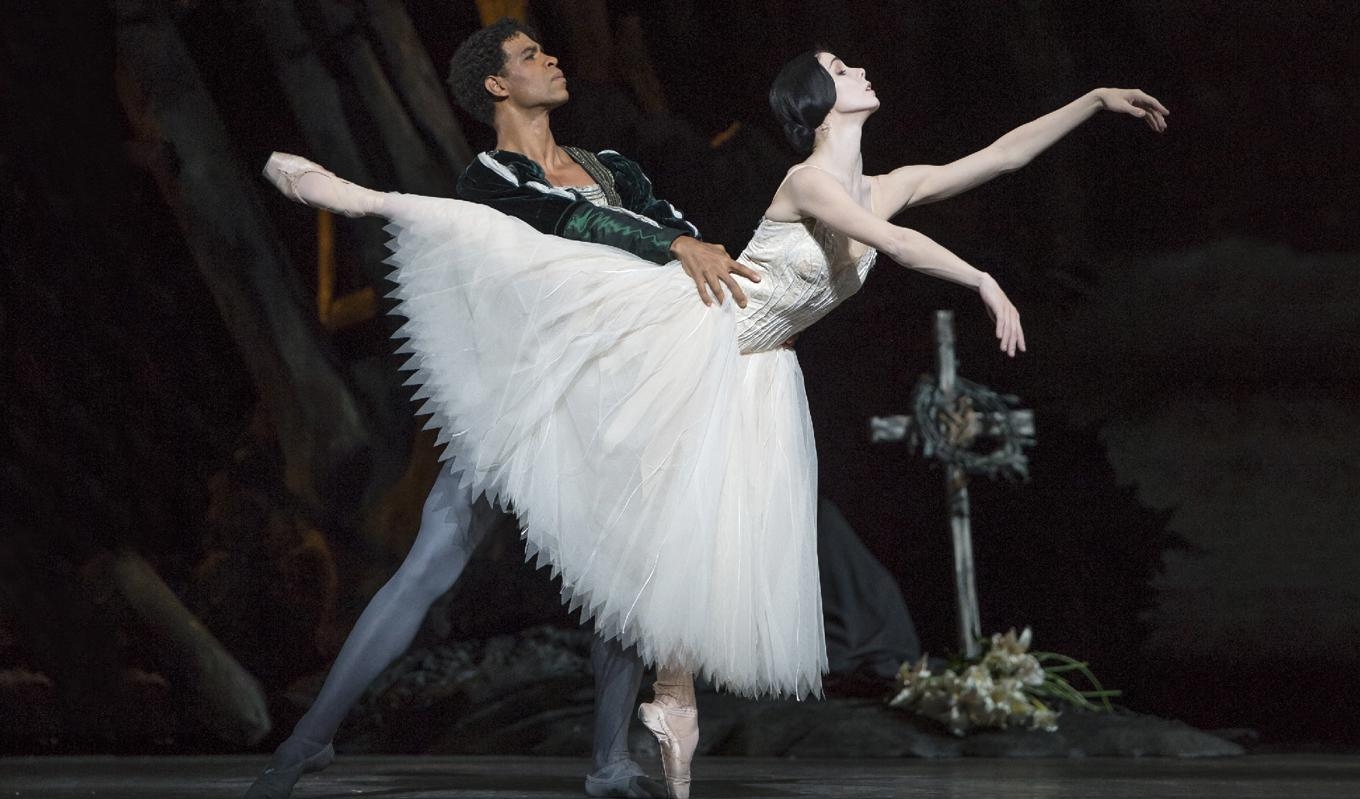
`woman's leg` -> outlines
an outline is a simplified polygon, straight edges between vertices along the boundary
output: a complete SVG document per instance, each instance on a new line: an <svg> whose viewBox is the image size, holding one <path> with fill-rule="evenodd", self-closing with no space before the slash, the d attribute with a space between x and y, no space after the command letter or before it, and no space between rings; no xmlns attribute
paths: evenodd
<svg viewBox="0 0 1360 799"><path fill-rule="evenodd" d="M319 165L298 156L285 153L273 153L263 169L264 176L289 199L310 206L352 217L384 214L386 198L384 193L362 187L339 178Z"/></svg>
<svg viewBox="0 0 1360 799"><path fill-rule="evenodd" d="M689 671L676 667L664 667L657 670L657 678L653 684L654 702L665 705L671 709L694 708L696 702L692 675Z"/></svg>

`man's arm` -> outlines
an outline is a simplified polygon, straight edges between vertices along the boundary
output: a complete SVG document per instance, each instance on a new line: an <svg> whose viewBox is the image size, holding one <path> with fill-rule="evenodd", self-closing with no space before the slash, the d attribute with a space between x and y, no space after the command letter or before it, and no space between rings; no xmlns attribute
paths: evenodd
<svg viewBox="0 0 1360 799"><path fill-rule="evenodd" d="M675 259L670 250L674 240L689 231L663 226L651 219L613 209L598 207L568 191L548 184L539 167L528 159L513 153L500 152L496 154L482 153L469 165L460 178L457 189L460 198L490 206L504 213L521 219L543 233L616 247L658 264L665 264Z"/></svg>
<svg viewBox="0 0 1360 799"><path fill-rule="evenodd" d="M731 275L735 273L757 283L760 279L758 273L744 264L734 261L722 246L702 242L698 229L672 204L655 196L651 181L636 163L614 151L606 150L596 155L600 162L612 173L620 200L629 211L652 220L667 229L672 229L682 233L671 242L670 252L695 283L702 301L708 306L714 298L720 303L724 300L723 285L728 289L739 306L745 308L747 301L745 293Z"/></svg>
<svg viewBox="0 0 1360 799"><path fill-rule="evenodd" d="M597 156L601 163L610 170L615 179L615 187L623 204L628 210L653 220L663 226L680 230L684 235L703 240L697 228L684 218L683 214L669 202L655 196L652 184L638 164L614 151L606 150L600 152Z"/></svg>
<svg viewBox="0 0 1360 799"><path fill-rule="evenodd" d="M753 270L732 260L721 246L698 241L697 230L663 200L643 204L674 223L662 224L658 219L637 212L598 207L563 189L549 186L538 164L519 154L502 151L495 154L482 153L466 168L457 186L459 198L487 205L526 222L543 233L613 246L658 264L679 260L684 271L694 280L702 302L711 304L710 292L721 303L724 297L721 287L725 282L738 304L745 308L746 296L731 277L733 272L758 283L760 278ZM623 189L620 199L627 205L638 202L636 190ZM650 182L643 177L650 197ZM642 171L633 165L640 177Z"/></svg>

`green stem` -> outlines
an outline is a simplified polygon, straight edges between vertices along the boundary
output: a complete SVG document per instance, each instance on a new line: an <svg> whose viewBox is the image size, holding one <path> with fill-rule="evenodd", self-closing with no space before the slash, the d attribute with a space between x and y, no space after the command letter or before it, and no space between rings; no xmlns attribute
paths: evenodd
<svg viewBox="0 0 1360 799"><path fill-rule="evenodd" d="M1083 701L1079 694L1066 685L1053 682L1045 682L1044 684L1027 688L1028 693L1064 700L1081 704Z"/></svg>
<svg viewBox="0 0 1360 799"><path fill-rule="evenodd" d="M1042 687L1052 692L1053 695L1063 698L1072 703L1086 709L1094 709L1094 705L1082 695L1082 692L1074 688L1071 684L1059 677L1051 677L1046 679Z"/></svg>
<svg viewBox="0 0 1360 799"><path fill-rule="evenodd" d="M1077 671L1094 686L1095 691L1081 693L1100 698L1102 707L1107 711L1112 711L1113 707L1110 703L1108 697L1122 695L1117 692L1111 693L1107 692L1103 685L1091 670L1086 662L1078 661L1073 658L1054 652L1038 652L1032 654L1041 662L1048 660L1060 661L1063 665L1051 667L1044 666L1046 674L1054 674L1059 670L1064 671Z"/></svg>

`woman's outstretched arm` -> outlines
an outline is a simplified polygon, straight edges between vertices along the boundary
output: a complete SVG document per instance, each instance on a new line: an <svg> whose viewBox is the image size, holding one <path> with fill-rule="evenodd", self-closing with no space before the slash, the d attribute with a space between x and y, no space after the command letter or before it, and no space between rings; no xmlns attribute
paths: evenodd
<svg viewBox="0 0 1360 799"><path fill-rule="evenodd" d="M995 333L1000 343L1000 349L1011 356L1026 349L1019 313L992 277L968 264L949 250L918 231L894 225L858 205L831 175L818 169L801 169L791 175L780 190L802 218L810 217L855 240L873 247L902 265L917 271L976 289L996 323ZM881 202L875 197L875 206Z"/></svg>
<svg viewBox="0 0 1360 799"><path fill-rule="evenodd" d="M1006 172L1017 170L1100 110L1109 110L1142 118L1153 131L1162 132L1167 129L1166 117L1170 112L1156 99L1137 89L1096 89L1058 109L1012 130L985 148L946 165L915 165L902 167L890 173L872 178L879 201L878 208L888 219L907 207L940 200L962 193Z"/></svg>

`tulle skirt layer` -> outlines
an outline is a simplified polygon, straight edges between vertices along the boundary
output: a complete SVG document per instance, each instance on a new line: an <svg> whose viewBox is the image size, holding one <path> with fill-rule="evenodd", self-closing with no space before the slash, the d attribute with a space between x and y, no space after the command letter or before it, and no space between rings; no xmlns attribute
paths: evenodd
<svg viewBox="0 0 1360 799"><path fill-rule="evenodd" d="M396 308L408 321L399 332L422 406L467 484L518 514L529 554L561 576L563 598L602 634L636 646L648 663L684 665L726 689L749 696L820 694L820 676L826 665L815 542L816 456L800 368L791 350L740 355L731 304L706 308L678 265L659 266L612 248L540 234L525 223L483 206L452 200L389 194Z"/></svg>

